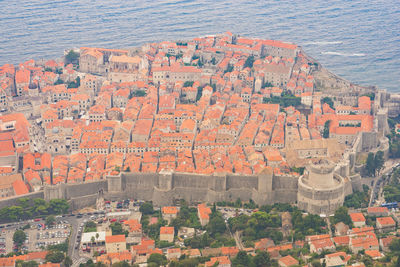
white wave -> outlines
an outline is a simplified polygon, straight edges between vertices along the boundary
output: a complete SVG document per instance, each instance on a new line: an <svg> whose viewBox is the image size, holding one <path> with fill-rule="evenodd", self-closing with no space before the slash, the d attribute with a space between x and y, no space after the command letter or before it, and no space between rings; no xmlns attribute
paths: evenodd
<svg viewBox="0 0 400 267"><path fill-rule="evenodd" d="M330 55L345 56L350 57L363 57L367 55L363 53L344 53L332 51L327 51L325 52L321 52L321 54L328 55Z"/></svg>
<svg viewBox="0 0 400 267"><path fill-rule="evenodd" d="M326 52L321 52L321 54L330 55L346 56L345 55L345 54L338 52L334 52L328 51Z"/></svg>
<svg viewBox="0 0 400 267"><path fill-rule="evenodd" d="M307 45L327 45L340 44L344 43L341 41L318 41L314 42L309 42L305 44Z"/></svg>

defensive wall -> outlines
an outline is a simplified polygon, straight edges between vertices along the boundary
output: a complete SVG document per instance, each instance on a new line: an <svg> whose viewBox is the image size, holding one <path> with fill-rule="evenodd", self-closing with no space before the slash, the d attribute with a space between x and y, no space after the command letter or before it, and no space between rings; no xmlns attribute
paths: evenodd
<svg viewBox="0 0 400 267"><path fill-rule="evenodd" d="M377 141L377 134L370 134L360 133L356 139L353 147L345 152L341 160L334 166L335 177L341 176L345 184L344 193L339 193L340 197L334 196L336 189L330 188L334 191L321 195L325 202L328 195L336 199L329 205L322 203L317 204L318 208L313 206L318 202L319 195L314 192L310 198L309 189L297 177L286 174L275 175L271 169L265 169L261 174L253 175L220 174L208 175L169 172L151 173L121 173L116 176L108 176L103 180L77 184L60 184L46 187L41 191L0 201L0 207L15 205L18 198L43 198L49 200L58 198L67 199L70 204L72 210L95 205L100 193L105 199L122 199L131 198L152 201L156 205L172 205L176 199L184 199L190 203L228 201L234 201L239 198L244 201L253 200L260 205L278 203L298 203L299 198L298 194L301 190L300 196L307 199L308 211L318 213L326 208L328 212L341 203L344 196L350 194L355 190L361 190L361 180L356 163L357 154L367 151L374 147L388 146L385 142ZM301 188L299 191L299 183Z"/></svg>
<svg viewBox="0 0 400 267"><path fill-rule="evenodd" d="M298 192L297 196L299 208L315 214L333 214L337 208L343 205L345 195L346 181L338 172L335 172L338 166L326 160L322 160L319 162L308 165L303 175L299 177L298 184Z"/></svg>
<svg viewBox="0 0 400 267"><path fill-rule="evenodd" d="M267 171L258 175L251 175L247 176L226 174L222 175L205 175L184 173L164 172L157 174L129 173L123 173L117 176L111 176L107 177L108 187L104 197L112 199L125 198L134 198L146 200L152 200L155 205L171 205L176 199L184 199L190 203L228 201L234 201L238 198L247 201L251 199L260 204L271 204L277 202L295 203L297 199L297 177L281 175L273 175L272 172Z"/></svg>
<svg viewBox="0 0 400 267"><path fill-rule="evenodd" d="M299 198L298 194L301 190L300 196L307 199L308 210L316 213L325 209L329 211L341 203L343 196L341 192L339 198L335 196L334 190L321 196L326 200L326 196L331 196L336 200L327 206L321 203L314 207L312 206L318 202L319 195L314 192L313 196L309 197L309 189L296 177L286 174L275 175L271 169L265 169L261 174L253 175L220 174L208 175L169 172L151 173L122 173L117 176L108 176L103 180L77 184L61 184L50 186L45 186L43 190L18 197L0 200L0 208L17 204L18 198L43 198L49 200L58 198L67 199L70 204L72 210L95 205L100 193L105 199L122 199L131 198L152 201L156 205L172 205L176 199L184 199L190 203L228 201L234 201L239 198L244 201L253 200L260 205L278 203L298 203ZM352 148L347 150L340 161L336 164L334 172L344 180L344 196L350 194L356 190L361 190L361 177L357 173L362 166L356 166L357 154L379 147L387 149L387 143L377 139L377 133L359 133ZM299 183L301 188L299 191Z"/></svg>
<svg viewBox="0 0 400 267"><path fill-rule="evenodd" d="M174 200L184 199L190 203L228 201L234 201L239 198L246 202L251 199L260 204L271 204L276 202L295 203L297 200L297 188L298 178L290 175L273 175L272 171L266 170L263 174L249 176L228 174L214 175L206 175L183 173L165 172L148 174L142 173L122 173L116 176L109 176L104 180L80 184L62 184L51 186L46 186L40 194L46 200L61 198L68 200L73 210L96 204L97 197L101 194L106 199L116 199L133 198L148 201L152 201L156 205L169 205L173 204Z"/></svg>
<svg viewBox="0 0 400 267"><path fill-rule="evenodd" d="M185 173L165 172L148 174L142 173L121 173L116 176L108 176L103 180L96 181L79 184L60 184L46 187L41 191L0 201L0 208L17 204L17 198L41 198L47 201L60 198L68 201L72 211L89 206L94 206L99 196L113 200L117 200L129 198L150 201L159 206L172 205L175 200L184 199L190 203L194 204L202 202L234 201L239 198L244 201L253 200L260 205L278 203L298 203L298 186L300 182L298 177L286 174L275 175L271 169L265 169L260 175L246 175L223 174L206 175ZM359 182L359 176L346 178L345 195L349 194ZM336 172L347 172L348 166L336 167Z"/></svg>

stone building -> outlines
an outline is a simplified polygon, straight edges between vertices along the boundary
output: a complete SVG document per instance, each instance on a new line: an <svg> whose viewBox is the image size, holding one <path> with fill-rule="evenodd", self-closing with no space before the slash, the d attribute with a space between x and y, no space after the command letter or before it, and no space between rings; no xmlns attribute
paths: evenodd
<svg viewBox="0 0 400 267"><path fill-rule="evenodd" d="M155 68L151 71L153 71L153 82L156 83L165 81L169 82L184 81L193 81L200 80L202 72L202 70L197 68L193 66L181 66L178 64L176 64L172 66L164 66L159 68Z"/></svg>
<svg viewBox="0 0 400 267"><path fill-rule="evenodd" d="M109 58L108 69L108 79L112 82L128 82L137 81L145 78L148 72L149 65L146 58L142 58L138 56L131 57L126 55L117 56L113 55Z"/></svg>
<svg viewBox="0 0 400 267"><path fill-rule="evenodd" d="M305 175L300 176L298 182L298 188L297 199L299 208L311 213L318 214L331 214L338 208L343 205L345 194L345 183L343 177L334 172L335 165L333 163L326 160L319 160L317 163L308 165L304 174Z"/></svg>
<svg viewBox="0 0 400 267"><path fill-rule="evenodd" d="M107 236L105 237L105 241L106 249L107 253L116 253L121 252L126 250L126 239L125 235L114 235L112 236Z"/></svg>

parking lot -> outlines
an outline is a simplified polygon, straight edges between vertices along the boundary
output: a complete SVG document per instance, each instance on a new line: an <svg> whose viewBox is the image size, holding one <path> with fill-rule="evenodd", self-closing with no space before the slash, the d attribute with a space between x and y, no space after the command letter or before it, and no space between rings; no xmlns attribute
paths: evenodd
<svg viewBox="0 0 400 267"><path fill-rule="evenodd" d="M38 225L36 229L29 232L30 241L31 239L29 250L30 251L40 250L40 248L46 247L50 245L54 245L63 243L69 237L70 231L70 225L65 223L60 223L53 226L49 229L43 229Z"/></svg>
<svg viewBox="0 0 400 267"><path fill-rule="evenodd" d="M113 211L130 210L138 211L140 206L144 201L140 201L131 199L126 199L122 201L104 201L104 207L107 212Z"/></svg>
<svg viewBox="0 0 400 267"><path fill-rule="evenodd" d="M242 214L250 216L253 212L253 210L249 209L238 208L228 207L217 207L217 210L221 212L223 216L223 218L227 221L228 219Z"/></svg>
<svg viewBox="0 0 400 267"><path fill-rule="evenodd" d="M64 242L69 237L70 231L70 225L65 221L60 221L54 225L50 227L46 227L43 223L39 223L31 221L30 224L30 228L23 231L27 234L27 238L23 246L22 245L22 250L33 251L40 251L44 248L50 245L60 244ZM15 230L22 227L17 225L13 225L8 228L2 228L0 235L0 254L6 254L14 251L13 237Z"/></svg>

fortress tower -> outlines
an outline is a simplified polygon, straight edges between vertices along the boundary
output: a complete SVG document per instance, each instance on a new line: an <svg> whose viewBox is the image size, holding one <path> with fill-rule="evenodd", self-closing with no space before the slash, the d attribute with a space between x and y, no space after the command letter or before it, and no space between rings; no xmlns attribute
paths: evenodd
<svg viewBox="0 0 400 267"><path fill-rule="evenodd" d="M311 213L318 214L327 214L325 215L333 214L337 208L343 205L345 194L345 183L343 177L336 173L334 173L335 166L333 163L326 160L321 160L318 162L307 166L305 173L299 177L298 186L298 204L299 208Z"/></svg>

